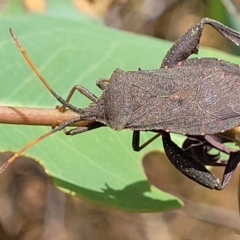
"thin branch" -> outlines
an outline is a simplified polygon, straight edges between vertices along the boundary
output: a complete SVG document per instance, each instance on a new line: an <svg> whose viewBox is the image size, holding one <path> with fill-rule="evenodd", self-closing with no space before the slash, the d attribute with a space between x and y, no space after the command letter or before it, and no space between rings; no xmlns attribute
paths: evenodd
<svg viewBox="0 0 240 240"><path fill-rule="evenodd" d="M63 113L56 109L52 108L39 108L23 107L1 106L0 107L0 123L8 124L29 125L50 126L54 127L58 125L60 123L78 116L80 115L70 110L68 110ZM90 123L86 121L82 121L74 124L73 126L85 126Z"/></svg>

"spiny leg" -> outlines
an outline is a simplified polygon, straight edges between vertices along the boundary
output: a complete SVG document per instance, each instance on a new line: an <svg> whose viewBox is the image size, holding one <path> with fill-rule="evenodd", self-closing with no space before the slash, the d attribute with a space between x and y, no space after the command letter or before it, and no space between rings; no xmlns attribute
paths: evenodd
<svg viewBox="0 0 240 240"><path fill-rule="evenodd" d="M217 178L201 164L185 152L173 142L171 141L170 136L165 135L162 137L163 141L163 145L167 156L174 166L183 174L187 177L193 180L203 186L211 189L222 190L230 181L234 171L240 161L240 151L232 152L230 153L230 157L226 166L222 182Z"/></svg>
<svg viewBox="0 0 240 240"><path fill-rule="evenodd" d="M229 39L231 41L237 46L239 46L240 42L240 33L226 26L219 22L212 19L206 18L204 18L194 26L187 31L183 36L178 39L170 49L166 55L161 65L161 68L168 67L172 67L178 63L185 60L192 54L197 54L198 52L200 39L202 34L203 28L205 24L211 25L214 28L221 34L225 37Z"/></svg>
<svg viewBox="0 0 240 240"><path fill-rule="evenodd" d="M44 85L55 98L62 104L75 112L79 113L80 111L81 113L82 109L74 106L65 100L55 92L52 88L47 82L41 74L37 69L33 62L28 55L18 39L11 28L9 30L16 44L29 65L37 76L41 81Z"/></svg>
<svg viewBox="0 0 240 240"><path fill-rule="evenodd" d="M151 138L147 141L141 145L140 144L140 131L133 131L132 142L132 147L134 151L139 151L146 147L148 145L156 139L162 134L160 133L155 134L152 138Z"/></svg>

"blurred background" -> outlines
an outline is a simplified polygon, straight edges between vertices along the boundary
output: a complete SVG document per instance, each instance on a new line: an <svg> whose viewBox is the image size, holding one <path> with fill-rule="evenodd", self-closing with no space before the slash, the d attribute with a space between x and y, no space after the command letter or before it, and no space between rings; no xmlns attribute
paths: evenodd
<svg viewBox="0 0 240 240"><path fill-rule="evenodd" d="M230 185L221 192L207 190L187 179L180 174L176 173L175 169L169 168L168 161L161 152L151 152L143 158L143 168L149 180L154 186L178 196L185 202L185 206L181 209L169 212L157 213L130 213L111 209L88 202L67 194L55 188L49 181L48 177L40 166L29 158L21 157L14 166L10 167L1 180L0 193L0 218L1 224L0 239L38 240L45 239L57 240L84 239L99 240L126 239L151 240L159 239L168 240L191 240L224 239L231 240L240 239L240 230L237 195L238 183L238 169L236 172ZM210 17L236 29L239 24L239 16L240 2L236 0L226 0L220 1L208 0L91 0L75 0L71 3L78 9L93 18L102 20L107 26L137 33L174 41L203 17ZM202 45L217 48L231 53L236 54L229 43L212 28L206 26L201 41ZM39 0L22 0L23 7L30 12L44 12L47 8L47 1ZM0 154L1 163L5 161L11 154L7 152ZM0 9L4 10L9 1L0 0ZM213 174L222 175L222 169L213 168Z"/></svg>

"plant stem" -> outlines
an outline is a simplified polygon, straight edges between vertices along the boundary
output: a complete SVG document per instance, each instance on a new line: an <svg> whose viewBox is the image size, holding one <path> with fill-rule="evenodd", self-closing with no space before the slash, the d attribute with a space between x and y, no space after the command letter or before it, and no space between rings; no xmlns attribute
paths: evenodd
<svg viewBox="0 0 240 240"><path fill-rule="evenodd" d="M27 125L50 126L54 127L65 121L78 116L80 115L70 110L66 110L66 111L62 113L58 109L52 108L42 108L26 107L0 106L0 123L9 124ZM74 123L73 126L85 126L89 124L89 122L85 121Z"/></svg>

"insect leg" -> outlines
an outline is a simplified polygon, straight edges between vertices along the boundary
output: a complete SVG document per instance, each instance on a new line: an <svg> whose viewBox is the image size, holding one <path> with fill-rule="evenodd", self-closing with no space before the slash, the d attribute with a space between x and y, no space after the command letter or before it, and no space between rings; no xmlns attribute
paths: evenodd
<svg viewBox="0 0 240 240"><path fill-rule="evenodd" d="M71 98L72 98L73 95L76 90L80 92L83 95L89 99L93 102L96 103L98 99L96 96L87 89L84 87L80 85L76 85L74 86L73 86L68 95L65 101L69 103ZM64 112L67 106L65 105L67 104L64 104L60 107L57 108L62 112Z"/></svg>
<svg viewBox="0 0 240 240"><path fill-rule="evenodd" d="M205 140L204 136L193 136L189 137L189 135L185 140L182 145L182 150L193 157L196 161L200 162L202 165L218 166L226 166L226 163L228 163L224 160L220 160L220 153L210 153L210 151L213 147Z"/></svg>
<svg viewBox="0 0 240 240"><path fill-rule="evenodd" d="M225 153L230 154L230 152L233 152L237 150L232 148L231 148L224 145L223 143L226 142L231 142L230 140L226 140L223 138L218 136L212 135L205 135L205 138L208 143L215 148Z"/></svg>
<svg viewBox="0 0 240 240"><path fill-rule="evenodd" d="M139 151L146 147L148 145L156 139L162 134L160 133L155 134L152 138L151 138L147 141L141 145L140 144L140 131L133 131L132 142L132 147L134 151Z"/></svg>
<svg viewBox="0 0 240 240"><path fill-rule="evenodd" d="M221 184L220 180L214 176L213 176L211 172L206 169L201 163L195 160L195 159L185 152L179 147L171 140L170 136L164 135L162 138L164 149L166 154L168 158L171 162L182 174L203 186L211 189L215 189L220 190ZM225 183L224 188L226 185Z"/></svg>
<svg viewBox="0 0 240 240"><path fill-rule="evenodd" d="M75 85L71 90L68 95L66 102L69 102L75 91L76 90L78 91L93 102L96 103L98 100L98 98L92 93L87 89L84 87L79 85ZM107 79L101 78L103 79L99 79L96 83L97 86L102 90L106 89L107 85L108 85L109 79ZM66 105L62 105L62 106L58 108L61 112L64 112L66 108Z"/></svg>
<svg viewBox="0 0 240 240"><path fill-rule="evenodd" d="M215 189L217 190L221 190L227 186L230 181L235 170L240 161L240 151L234 151L236 152L231 152L230 155L229 159L226 166L223 177L221 184Z"/></svg>
<svg viewBox="0 0 240 240"><path fill-rule="evenodd" d="M240 42L240 33L226 26L219 22L212 19L207 18L203 18L203 19L191 28L181 37L176 41L167 53L161 65L161 68L168 67L172 67L178 63L182 61L187 59L191 54L197 54L198 52L200 39L202 34L203 28L205 24L211 25L214 28L221 34L225 37L227 38L238 46L239 46Z"/></svg>
<svg viewBox="0 0 240 240"><path fill-rule="evenodd" d="M100 127L105 126L107 126L99 122L95 122L97 123L93 123L83 127L79 127L71 129L71 130L63 132L67 135L71 135L72 136L78 134L83 133L87 131L93 130Z"/></svg>

